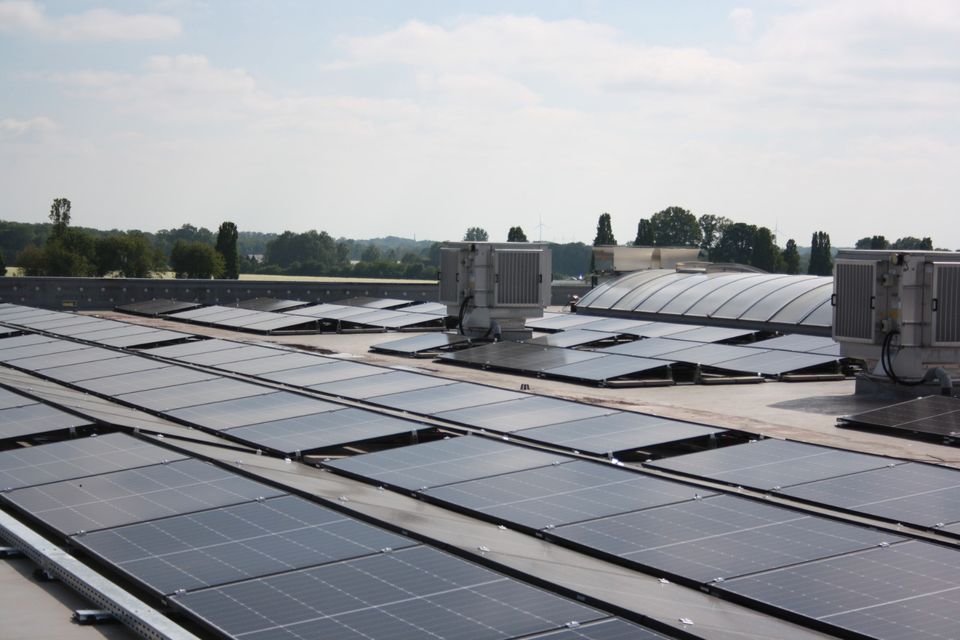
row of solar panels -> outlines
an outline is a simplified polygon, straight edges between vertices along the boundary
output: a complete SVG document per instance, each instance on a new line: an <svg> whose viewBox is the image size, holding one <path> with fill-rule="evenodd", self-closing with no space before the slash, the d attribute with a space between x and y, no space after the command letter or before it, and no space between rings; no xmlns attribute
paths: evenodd
<svg viewBox="0 0 960 640"><path fill-rule="evenodd" d="M92 426L92 420L59 409L8 389L0 387L0 440L27 437L63 430Z"/></svg>
<svg viewBox="0 0 960 640"><path fill-rule="evenodd" d="M324 462L326 468L375 484L389 487L512 528L527 531L554 542L658 576L662 576L839 634L843 637L933 639L954 637L960 584L960 549L915 539L752 499L616 467L473 437L463 437ZM960 471L779 440L764 440L650 463L652 467L764 490L803 501L958 534ZM941 516L954 524L939 527L930 520Z"/></svg>
<svg viewBox="0 0 960 640"><path fill-rule="evenodd" d="M257 298L231 306L212 305L208 306L165 300L152 300L116 307L119 311L141 315L162 316L169 319L198 324L257 333L338 331L349 327L386 329L423 328L444 328L446 319L446 306L438 303L412 303L408 300L355 298L339 304L310 304L300 301Z"/></svg>
<svg viewBox="0 0 960 640"><path fill-rule="evenodd" d="M144 350L148 357L32 334L0 339L0 363L202 428L253 446L290 455L375 439L399 436L433 428L425 423L344 405L157 359L164 358L247 376L376 406L600 455L650 447L723 433L723 429L539 396L282 349L221 340L192 341ZM0 321L23 315L18 309L0 307Z"/></svg>
<svg viewBox="0 0 960 640"><path fill-rule="evenodd" d="M663 638L659 634L598 610L548 592L334 510L213 465L121 433L0 452L0 501L67 539L71 544L211 631L230 638L330 637L341 638L539 638L555 640L637 638Z"/></svg>

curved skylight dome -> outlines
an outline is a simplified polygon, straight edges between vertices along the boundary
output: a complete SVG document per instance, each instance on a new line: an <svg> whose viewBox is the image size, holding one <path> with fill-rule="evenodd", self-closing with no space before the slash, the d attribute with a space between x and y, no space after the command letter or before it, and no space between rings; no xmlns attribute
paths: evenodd
<svg viewBox="0 0 960 640"><path fill-rule="evenodd" d="M738 272L686 273L663 269L634 272L599 285L581 299L577 308L586 312L614 312L613 315L670 321L681 319L706 324L720 324L799 332L828 333L832 323L832 309L830 302L833 286L833 277Z"/></svg>

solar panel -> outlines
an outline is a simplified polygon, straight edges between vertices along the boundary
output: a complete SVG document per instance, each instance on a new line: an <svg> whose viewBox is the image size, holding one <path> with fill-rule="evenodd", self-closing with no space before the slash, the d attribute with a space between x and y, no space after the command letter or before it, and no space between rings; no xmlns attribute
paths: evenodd
<svg viewBox="0 0 960 640"><path fill-rule="evenodd" d="M421 389L432 388L452 384L456 381L404 371L385 371L384 373L310 386L311 389L336 396L354 399L364 399L372 397Z"/></svg>
<svg viewBox="0 0 960 640"><path fill-rule="evenodd" d="M583 625L579 625L559 631L547 633L542 635L530 636L530 640L667 640L667 637L640 626L618 619L609 619Z"/></svg>
<svg viewBox="0 0 960 640"><path fill-rule="evenodd" d="M848 425L907 432L916 432L948 437L960 437L960 399L943 396L929 396L923 398L919 398L840 419L844 425Z"/></svg>
<svg viewBox="0 0 960 640"><path fill-rule="evenodd" d="M833 363L837 361L837 357L829 355L798 353L782 351L772 351L716 363L713 365L719 368L749 373L758 373L766 375L778 375Z"/></svg>
<svg viewBox="0 0 960 640"><path fill-rule="evenodd" d="M569 364L578 363L601 357L601 353L580 351L529 344L509 342L498 342L439 355L439 359L444 362L505 369L536 373L549 369Z"/></svg>
<svg viewBox="0 0 960 640"><path fill-rule="evenodd" d="M229 378L218 377L213 379L167 387L158 388L119 395L116 398L134 405L157 411L169 411L175 409L225 400L261 395L274 392L273 388L249 383Z"/></svg>
<svg viewBox="0 0 960 640"><path fill-rule="evenodd" d="M287 300L265 297L258 297L237 302L237 308L254 309L260 311L277 312L289 309L306 306L306 302L294 300Z"/></svg>
<svg viewBox="0 0 960 640"><path fill-rule="evenodd" d="M152 360L136 356L125 356L113 351L116 357L94 361L81 362L77 364L60 366L51 369L43 370L44 374L59 381L70 383L86 379L144 371L161 368L163 364Z"/></svg>
<svg viewBox="0 0 960 640"><path fill-rule="evenodd" d="M447 305L435 302L422 302L403 307L403 310L410 313L417 313L447 316Z"/></svg>
<svg viewBox="0 0 960 640"><path fill-rule="evenodd" d="M616 413L617 410L541 396L526 396L518 399L438 413L436 417L444 420L500 432L511 432L564 421L582 419Z"/></svg>
<svg viewBox="0 0 960 640"><path fill-rule="evenodd" d="M611 332L621 334L633 329L650 324L648 321L638 321L629 319L596 317L593 322L578 325L577 328L592 331L600 331Z"/></svg>
<svg viewBox="0 0 960 640"><path fill-rule="evenodd" d="M202 340L196 340L179 344L148 349L143 351L143 353L159 357L176 358L226 349L234 349L245 345L237 342L217 339L204 339Z"/></svg>
<svg viewBox="0 0 960 640"><path fill-rule="evenodd" d="M335 304L347 306L360 307L371 309L388 309L402 307L409 305L411 301L402 299L380 298L361 296L349 298L336 301Z"/></svg>
<svg viewBox="0 0 960 640"><path fill-rule="evenodd" d="M64 412L47 405L40 403L5 409L0 412L0 438L5 439L39 434L57 430L83 426L91 424L91 420Z"/></svg>
<svg viewBox="0 0 960 640"><path fill-rule="evenodd" d="M3 491L143 466L186 458L181 454L121 433L104 435L70 440L37 446L14 449L0 452L0 487Z"/></svg>
<svg viewBox="0 0 960 640"><path fill-rule="evenodd" d="M166 330L156 330L146 333L102 339L96 341L104 345L125 348L129 348L150 347L167 342L181 341L192 336L189 334Z"/></svg>
<svg viewBox="0 0 960 640"><path fill-rule="evenodd" d="M383 373L382 368L355 362L340 360L319 360L320 364L292 369L261 374L261 377L274 381L296 386L306 386Z"/></svg>
<svg viewBox="0 0 960 640"><path fill-rule="evenodd" d="M893 459L772 438L648 462L647 466L747 487L768 490L886 467L903 462Z"/></svg>
<svg viewBox="0 0 960 640"><path fill-rule="evenodd" d="M120 357L122 354L116 351L94 347L90 347L83 349L72 350L61 353L54 353L38 356L19 358L11 363L16 367L32 371L39 371L53 367L59 368L75 364L94 362L100 360L107 360Z"/></svg>
<svg viewBox="0 0 960 640"><path fill-rule="evenodd" d="M87 323L72 327L67 327L55 330L55 334L62 336L83 336L83 340L89 340L88 336L97 336L101 334L111 334L115 332L122 332L127 333L132 332L137 333L148 332L152 330L150 327L131 325L124 323L107 320L100 320L95 323Z"/></svg>
<svg viewBox="0 0 960 640"><path fill-rule="evenodd" d="M218 430L301 416L309 415L342 408L342 406L317 399L285 391L277 392L193 406L170 411L168 415L206 428Z"/></svg>
<svg viewBox="0 0 960 640"><path fill-rule="evenodd" d="M757 333L753 330L749 329L741 329L722 327L703 326L694 328L687 331L681 331L670 335L670 339L707 343L715 343L747 336Z"/></svg>
<svg viewBox="0 0 960 640"><path fill-rule="evenodd" d="M729 495L720 495L559 527L551 531L551 536L579 544L651 569L661 575L677 576L701 583L789 565L903 540L895 535L819 517L806 516L801 512Z"/></svg>
<svg viewBox="0 0 960 640"><path fill-rule="evenodd" d="M782 493L792 497L846 509L899 522L931 527L944 523L960 522L960 501L957 497L960 486L960 471L951 468L915 463L906 463L900 465L814 482L784 489Z"/></svg>
<svg viewBox="0 0 960 640"><path fill-rule="evenodd" d="M273 350L278 354L239 362L232 362L228 364L218 365L219 368L237 373L251 375L259 375L314 365L336 362L335 360L312 354L288 352Z"/></svg>
<svg viewBox="0 0 960 640"><path fill-rule="evenodd" d="M170 594L180 590L191 590L378 553L385 548L400 549L418 544L411 539L396 535L294 496L282 496L95 532L72 538L75 543L106 560L161 594Z"/></svg>
<svg viewBox="0 0 960 640"><path fill-rule="evenodd" d="M262 333L268 333L276 331L299 332L314 332L318 330L317 320L304 317L296 317L278 313L265 313L258 317L248 318L241 318L242 322L230 323L225 323L226 327L234 324L243 330Z"/></svg>
<svg viewBox="0 0 960 640"><path fill-rule="evenodd" d="M476 384L459 382L447 385L367 398L372 403L411 412L430 415L460 407L466 407L487 404L524 397L523 394L493 387L488 387Z"/></svg>
<svg viewBox="0 0 960 640"><path fill-rule="evenodd" d="M590 331L577 329L541 336L527 341L528 344L536 344L548 346L567 348L586 345L593 343L616 338L620 334L592 330Z"/></svg>
<svg viewBox="0 0 960 640"><path fill-rule="evenodd" d="M726 432L721 428L704 426L660 417L628 412L615 412L607 415L564 422L515 432L515 436L534 441L600 455L644 448Z"/></svg>
<svg viewBox="0 0 960 640"><path fill-rule="evenodd" d="M155 316L183 311L200 306L195 302L186 302L164 299L155 299L151 300L131 303L117 306L116 310L121 312L140 315Z"/></svg>
<svg viewBox="0 0 960 640"><path fill-rule="evenodd" d="M4 388L0 386L0 410L32 404L37 404L37 401Z"/></svg>
<svg viewBox="0 0 960 640"><path fill-rule="evenodd" d="M119 396L127 393L138 392L207 380L220 379L219 375L175 365L135 372L89 379L73 382L76 386L93 392L111 396Z"/></svg>
<svg viewBox="0 0 960 640"><path fill-rule="evenodd" d="M429 427L424 424L359 409L352 408L268 422L226 430L226 434L259 447L286 454L324 449L397 435L414 433Z"/></svg>
<svg viewBox="0 0 960 640"><path fill-rule="evenodd" d="M429 333L421 335L416 335L396 340L392 340L371 346L372 351L410 355L443 349L457 345L465 345L469 343L469 338L455 334L441 333Z"/></svg>
<svg viewBox="0 0 960 640"><path fill-rule="evenodd" d="M908 542L803 564L731 580L714 587L719 591L729 593L830 624L848 633L852 631L868 637L907 640L930 640L956 637L956 609L960 601L960 555L955 550L919 541Z"/></svg>
<svg viewBox="0 0 960 640"><path fill-rule="evenodd" d="M361 455L323 463L330 468L373 481L412 490L420 490L437 486L568 461L570 458L474 436L454 438Z"/></svg>
<svg viewBox="0 0 960 640"><path fill-rule="evenodd" d="M596 322L598 319L594 317L571 314L555 314L550 316L546 316L542 318L527 320L526 327L537 330L550 331L561 331L571 329L571 328Z"/></svg>
<svg viewBox="0 0 960 640"><path fill-rule="evenodd" d="M279 355L280 353L277 349L252 345L239 345L235 348L197 354L179 356L177 359L189 363L208 366L217 366L228 363Z"/></svg>
<svg viewBox="0 0 960 640"><path fill-rule="evenodd" d="M15 360L51 354L64 354L69 351L90 349L88 345L62 340L48 340L20 346L11 346L0 350L0 361L9 362L16 365ZM18 340L18 338L28 336L20 336L3 340L0 347L7 347L6 340Z"/></svg>
<svg viewBox="0 0 960 640"><path fill-rule="evenodd" d="M697 496L710 493L693 486L638 474L615 466L580 460L427 489L425 495L458 507L486 515L496 521L538 529L598 518L610 515L693 499Z"/></svg>
<svg viewBox="0 0 960 640"><path fill-rule="evenodd" d="M674 361L692 364L700 364L708 366L717 366L725 362L739 358L758 355L756 350L749 350L745 347L719 344L703 344L668 353L665 357Z"/></svg>
<svg viewBox="0 0 960 640"><path fill-rule="evenodd" d="M543 631L561 629L572 622L585 622L608 617L598 611L538 589L431 548L419 546L174 596L171 601L224 634L248 638L303 637L350 639L389 637L396 640L455 637L462 640L517 637Z"/></svg>
<svg viewBox="0 0 960 640"><path fill-rule="evenodd" d="M88 316L82 316L70 314L61 314L51 319L26 319L18 320L18 324L22 324L37 330L51 330L63 327L69 327L86 324L93 324L101 322L100 319Z"/></svg>
<svg viewBox="0 0 960 640"><path fill-rule="evenodd" d="M331 311L344 308L344 306L324 303L286 311L285 313L313 317L325 317L325 314Z"/></svg>
<svg viewBox="0 0 960 640"><path fill-rule="evenodd" d="M804 335L800 334L789 334L760 341L743 346L755 348L791 351L807 353L826 348L832 348L838 344L830 337Z"/></svg>
<svg viewBox="0 0 960 640"><path fill-rule="evenodd" d="M421 326L425 328L429 327L440 328L444 327L444 316L434 314L414 313L402 311L397 313L392 317L386 318L382 318L375 324L386 329L396 329L416 327Z"/></svg>
<svg viewBox="0 0 960 640"><path fill-rule="evenodd" d="M639 337L648 338L668 336L684 333L693 329L701 328L701 325L696 325L662 322L651 322L651 323L626 330L623 332Z"/></svg>
<svg viewBox="0 0 960 640"><path fill-rule="evenodd" d="M680 341L667 338L654 338L642 339L607 347L599 350L603 353L618 354L637 357L654 358L691 347L689 342Z"/></svg>
<svg viewBox="0 0 960 640"><path fill-rule="evenodd" d="M649 373L657 371L663 376L669 363L662 360L658 360L610 354L606 355L583 362L545 369L542 374L554 377L560 377L600 383L610 380L635 376L642 373Z"/></svg>
<svg viewBox="0 0 960 640"><path fill-rule="evenodd" d="M2 499L66 535L139 522L279 495L283 492L223 470L213 465L196 460L188 459L150 466L14 490L0 495Z"/></svg>

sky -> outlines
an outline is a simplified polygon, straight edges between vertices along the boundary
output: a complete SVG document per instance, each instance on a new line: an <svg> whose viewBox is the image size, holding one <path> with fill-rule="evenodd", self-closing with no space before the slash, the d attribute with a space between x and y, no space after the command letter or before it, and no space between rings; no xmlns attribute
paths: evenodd
<svg viewBox="0 0 960 640"><path fill-rule="evenodd" d="M600 213L610 212L617 241L633 241L639 220L672 205L771 228L782 246L791 237L804 247L817 229L829 232L833 246L849 246L865 235L932 237L936 246L960 250L960 3L955 0L774 0L727 2L720 0L369 1L257 0L0 0L0 220L45 221L53 197L70 198L74 225L155 231L188 223L215 229L225 219L248 231L323 230L335 237L368 238L388 235L459 241L467 227L481 226L500 242L516 224L532 239L592 243Z"/></svg>

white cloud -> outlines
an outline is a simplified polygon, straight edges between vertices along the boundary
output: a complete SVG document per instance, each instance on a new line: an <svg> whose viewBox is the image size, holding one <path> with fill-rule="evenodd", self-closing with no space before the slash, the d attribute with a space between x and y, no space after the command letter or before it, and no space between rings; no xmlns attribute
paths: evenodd
<svg viewBox="0 0 960 640"><path fill-rule="evenodd" d="M0 5L0 32L23 33L47 38L74 41L145 40L157 40L175 38L182 34L182 26L176 18L155 14L123 14L107 9L97 8L78 14L55 18L47 15L41 6L31 0L1 0Z"/></svg>
<svg viewBox="0 0 960 640"><path fill-rule="evenodd" d="M41 136L53 132L57 127L55 122L50 118L43 116L39 116L23 120L11 118L6 118L0 119L0 141L9 141L17 139L29 139L37 136Z"/></svg>
<svg viewBox="0 0 960 640"><path fill-rule="evenodd" d="M750 8L734 8L730 13L728 18L735 30L739 38L746 39L752 35L756 25L754 14Z"/></svg>

